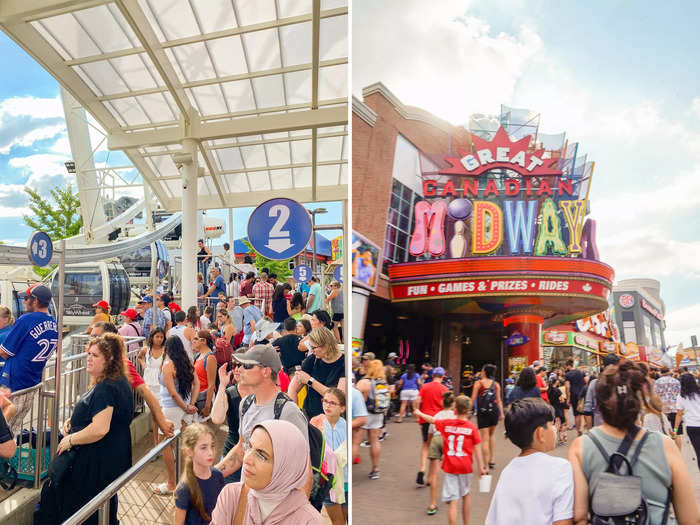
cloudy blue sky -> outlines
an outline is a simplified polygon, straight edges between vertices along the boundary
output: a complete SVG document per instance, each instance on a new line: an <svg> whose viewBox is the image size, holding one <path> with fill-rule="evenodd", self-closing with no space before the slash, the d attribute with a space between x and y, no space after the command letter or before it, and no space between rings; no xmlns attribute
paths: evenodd
<svg viewBox="0 0 700 525"><path fill-rule="evenodd" d="M697 66L700 44L697 22L700 17L700 4L693 2L609 1L561 2L537 0L445 1L412 0L381 2L357 0L353 1L353 93L361 98L361 88L380 80L405 103L423 108L455 124L465 124L472 113L498 114L500 104L529 108L541 113L540 130L546 133L566 132L570 141L576 141L596 164L591 193L591 211L598 224L598 243L602 260L614 266L618 279L637 277L659 278L667 311L667 344L688 343L690 334L700 334L700 70Z"/></svg>
<svg viewBox="0 0 700 525"><path fill-rule="evenodd" d="M53 78L9 38L0 31L0 54L3 58L3 75L0 81L0 240L10 244L24 244L32 231L25 225L22 215L29 212L24 187L29 186L46 196L51 188L71 184L75 187L75 177L66 173L64 162L71 158L59 86ZM122 166L130 163L121 152L109 152L103 143L95 156L96 166ZM342 211L340 203L309 204L306 208L325 207L329 213L317 216L317 224L340 224ZM237 239L246 235L246 225L253 208L242 208L234 210L234 234ZM90 132L93 148L98 147L104 136L97 130L91 127ZM209 210L206 215L219 218L228 223L228 210ZM121 190L115 195L142 195L142 189L133 188L128 190ZM341 235L341 231L321 231L321 235L331 238ZM214 243L222 243L228 239L227 233ZM122 172L124 176L131 177L130 172Z"/></svg>

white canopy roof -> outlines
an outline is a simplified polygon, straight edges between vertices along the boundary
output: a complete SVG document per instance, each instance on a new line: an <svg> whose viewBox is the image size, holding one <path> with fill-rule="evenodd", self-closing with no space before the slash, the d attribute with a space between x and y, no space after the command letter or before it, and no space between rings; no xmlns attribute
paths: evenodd
<svg viewBox="0 0 700 525"><path fill-rule="evenodd" d="M0 4L0 27L58 80L107 131L109 149L123 150L168 211L181 208L181 178L171 155L180 152L183 138L199 141L199 209L256 205L269 198L283 196L304 202L347 199L348 117L348 0L3 0Z"/></svg>

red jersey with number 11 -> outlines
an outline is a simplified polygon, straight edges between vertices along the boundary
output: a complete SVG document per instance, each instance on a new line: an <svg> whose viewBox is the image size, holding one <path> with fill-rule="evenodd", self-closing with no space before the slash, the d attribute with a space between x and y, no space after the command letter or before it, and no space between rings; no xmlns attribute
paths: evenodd
<svg viewBox="0 0 700 525"><path fill-rule="evenodd" d="M480 434L477 427L471 421L456 419L447 419L445 420L438 420L434 423L436 428L443 436L443 453L442 470L447 473L454 474L468 474L473 472L473 450L475 445L481 442Z"/></svg>

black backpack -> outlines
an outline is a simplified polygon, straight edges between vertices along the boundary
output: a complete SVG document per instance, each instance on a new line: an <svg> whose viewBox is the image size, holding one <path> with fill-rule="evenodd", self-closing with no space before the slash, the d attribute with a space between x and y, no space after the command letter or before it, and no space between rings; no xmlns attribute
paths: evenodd
<svg viewBox="0 0 700 525"><path fill-rule="evenodd" d="M484 416L490 416L498 413L497 398L495 387L495 382L493 379L491 386L487 389L480 391L478 399L478 414Z"/></svg>
<svg viewBox="0 0 700 525"><path fill-rule="evenodd" d="M324 473L325 450L326 446L325 437L323 433L317 428L307 422L313 483L309 498L310 503L318 510L320 511L334 483L334 475L329 473ZM274 404L274 419L280 419L284 405L289 402L294 403L292 399L283 392L279 392L276 397ZM254 401L254 395L250 395L243 400L240 409L240 416L241 420Z"/></svg>
<svg viewBox="0 0 700 525"><path fill-rule="evenodd" d="M606 471L600 474L596 487L590 497L590 512L592 525L650 525L649 505L644 498L642 490L642 478L634 475L633 469L649 434L648 430L643 434L631 459L627 455L640 428L635 427L633 432L627 434L617 451L611 455L607 454L606 450L593 433L587 433L588 437L596 446L608 464ZM662 522L660 525L666 525L669 514L671 490L669 489ZM624 463L627 467L627 474L621 474L621 468Z"/></svg>

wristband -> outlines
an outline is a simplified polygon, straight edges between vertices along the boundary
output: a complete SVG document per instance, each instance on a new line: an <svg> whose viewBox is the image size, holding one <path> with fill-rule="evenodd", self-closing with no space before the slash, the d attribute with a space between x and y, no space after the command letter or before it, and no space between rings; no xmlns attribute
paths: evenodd
<svg viewBox="0 0 700 525"><path fill-rule="evenodd" d="M307 384L307 386L311 388L314 381L314 378L312 377L310 377L306 384Z"/></svg>

